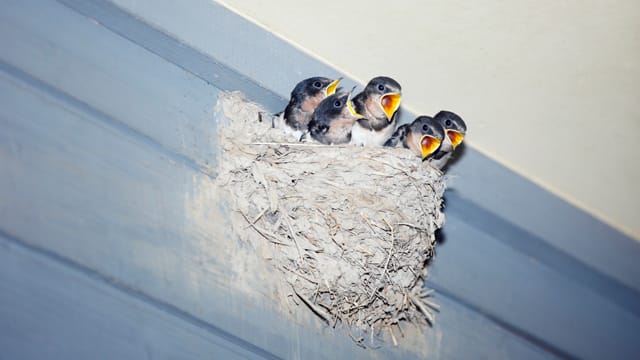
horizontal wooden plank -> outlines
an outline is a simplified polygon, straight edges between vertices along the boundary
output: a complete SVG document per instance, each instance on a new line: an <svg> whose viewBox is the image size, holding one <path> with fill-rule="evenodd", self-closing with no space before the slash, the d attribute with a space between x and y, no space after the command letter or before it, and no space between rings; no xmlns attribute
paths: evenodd
<svg viewBox="0 0 640 360"><path fill-rule="evenodd" d="M277 358L272 354L251 345L211 325L190 321L182 313L168 311L166 307L155 306L123 289L112 286L102 278L46 257L0 235L0 319L3 325L0 334L1 358L6 359L165 359L196 359L211 358L238 359Z"/></svg>
<svg viewBox="0 0 640 360"><path fill-rule="evenodd" d="M33 248L13 239L0 235L0 319L5 326L0 331L0 345L3 357L24 359L117 358L171 358L190 359L213 358L236 359L273 358L274 354L255 347L224 331L165 304L159 304L148 298L92 271L69 262L51 253ZM429 359L444 359L492 358L497 359L547 359L551 356L524 340L515 338L506 331L447 298L438 298L443 308L431 336L425 336L422 344ZM413 358L406 353L402 358ZM314 354L314 358L319 358L322 354ZM463 342L470 346L459 346Z"/></svg>
<svg viewBox="0 0 640 360"><path fill-rule="evenodd" d="M295 64L295 60L288 55L270 50L269 42L259 43L247 43L237 38L236 30L245 34L246 30L234 28L235 19L228 17L227 13L198 7L192 3L187 6L176 7L174 3L154 2L153 7L161 7L171 12L185 10L194 16L203 10L208 16L207 27L215 31L220 39L206 39L206 44L231 57L213 57L195 47L189 46L164 32L164 27L153 28L147 23L140 22L138 17L119 9L107 1L94 1L60 0L59 2L92 19L100 19L101 25L182 69L221 89L230 91L240 89L251 98L260 98L263 105L274 112L282 110L291 88L282 93L273 92L269 86L274 83L257 81L253 75L237 71L238 67L245 69L247 65L254 65L260 68L265 62L277 60ZM240 53L238 49L245 46L259 46L254 57L235 57ZM281 73L273 73L270 80L282 81ZM191 19L183 22L187 24L197 18L182 14L181 19ZM297 80L291 85L282 83L287 87L292 86Z"/></svg>
<svg viewBox="0 0 640 360"><path fill-rule="evenodd" d="M0 71L0 153L4 174L0 181L0 228L16 242L50 253L110 281L111 286L122 286L144 295L148 301L167 304L278 356L287 357L331 357L348 355L355 358L369 358L373 354L357 348L344 333L317 328L312 321L303 325L292 323L276 311L268 295L249 300L235 288L238 276L225 269L224 243L231 240L225 237L224 216L216 210L218 205L210 192L210 177L167 156L145 139L113 127L92 112L74 106L74 101L49 94L34 81L24 82ZM547 357L546 352L499 326L445 298L437 298L444 308L435 329L428 329L417 340L433 357L466 358L473 354L495 355L496 351L507 358L517 354L527 358ZM385 348L380 354L394 358L408 356L405 351ZM463 341L471 346L460 347ZM87 294L89 304L92 295Z"/></svg>
<svg viewBox="0 0 640 360"><path fill-rule="evenodd" d="M432 264L429 286L466 304L473 309L525 336L542 347L563 357L573 356L585 359L591 358L595 359L611 356L618 358L632 358L640 353L640 344L634 338L635 330L640 328L640 317L628 308L611 300L608 294L590 288L574 278L571 273L566 274L524 253L519 252L495 237L470 225L465 218L458 217L456 213L449 213L447 219L447 236ZM460 264L456 268L446 264Z"/></svg>
<svg viewBox="0 0 640 360"><path fill-rule="evenodd" d="M80 102L109 115L113 121L149 137L172 152L183 155L206 169L214 167L217 149L215 127L212 123L216 89L203 80L110 31L99 24L55 2L26 0L6 2L0 15L0 45L4 50L0 56L2 61L50 85L63 94L71 94Z"/></svg>
<svg viewBox="0 0 640 360"><path fill-rule="evenodd" d="M451 189L446 195L448 213L453 216L459 221L464 221L467 225L484 234L498 240L518 256L524 256L557 272L562 276L596 293L606 297L613 302L640 317L640 294L628 286L612 278L607 274L596 271L587 265L561 249L555 247L547 242L536 233L530 232L505 218L461 196L459 190ZM453 237L466 239L473 238L457 233L451 233L458 228L445 229L444 233Z"/></svg>
<svg viewBox="0 0 640 360"><path fill-rule="evenodd" d="M640 242L627 236L517 174L484 155L471 149L466 149L464 153L449 171L450 177L450 188L456 191L458 197L471 202L477 206L504 219L514 226L532 234L551 247L559 250L634 292L637 297L640 292L640 267L636 260L640 253ZM512 240L506 235L504 241L510 243L542 261L552 261L546 257L544 250L539 252L533 248L526 249L516 239ZM497 237L501 231L497 230L493 235ZM562 268L562 262L553 265ZM608 294L613 297L618 295Z"/></svg>
<svg viewBox="0 0 640 360"><path fill-rule="evenodd" d="M70 7L90 17L99 19L102 24L137 43L154 50L158 55L174 61L173 51L165 49L153 39L142 38L137 34L138 30L132 30L135 25L123 23L127 13L134 14L138 21L144 18L144 23L162 31L188 48L196 49L210 59L234 69L238 74L256 83L281 97L288 97L293 87L300 79L312 76L322 75L331 77L344 76L340 71L327 66L303 51L292 51L292 46L273 34L241 18L214 1L202 0L189 0L185 6L178 6L171 0L134 1L128 0L102 1L58 0ZM273 104L263 93L254 92L248 87L247 92L251 98L256 98L269 107ZM206 77L206 72L200 65L184 67L188 70L203 75L217 85L217 79ZM344 88L349 89L354 83L347 77L344 82ZM245 89L247 86L234 86L229 89ZM179 56L178 64L184 62L183 56ZM272 110L282 110L282 105L276 104L281 108ZM221 83L223 90L226 83Z"/></svg>

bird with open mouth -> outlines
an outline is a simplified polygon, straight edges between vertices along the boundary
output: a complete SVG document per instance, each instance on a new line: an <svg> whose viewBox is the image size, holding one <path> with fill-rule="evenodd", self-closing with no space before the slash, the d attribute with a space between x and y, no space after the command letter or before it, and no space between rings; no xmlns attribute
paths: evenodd
<svg viewBox="0 0 640 360"><path fill-rule="evenodd" d="M446 135L442 144L436 153L431 157L430 161L431 165L441 170L445 168L451 157L454 151L462 142L466 134L467 128L466 124L460 116L452 112L443 110L437 113L433 118L438 121L445 130Z"/></svg>
<svg viewBox="0 0 640 360"><path fill-rule="evenodd" d="M423 115L417 117L412 123L401 125L387 141L383 146L390 147L403 147L412 151L416 156L420 157L423 161L428 159L436 153L444 140L445 134L445 130L440 123L433 118L428 116Z"/></svg>
<svg viewBox="0 0 640 360"><path fill-rule="evenodd" d="M363 91L354 97L353 101L356 111L365 116L354 125L352 132L352 144L360 146L382 146L389 139L396 129L397 123L395 115L400 105L401 99L401 87L399 83L390 77L380 76L370 80Z"/></svg>

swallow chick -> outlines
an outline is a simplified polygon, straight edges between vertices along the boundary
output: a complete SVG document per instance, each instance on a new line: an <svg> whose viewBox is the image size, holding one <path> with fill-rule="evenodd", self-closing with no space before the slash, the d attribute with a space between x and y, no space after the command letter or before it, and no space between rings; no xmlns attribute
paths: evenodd
<svg viewBox="0 0 640 360"><path fill-rule="evenodd" d="M417 117L412 123L401 125L387 141L383 146L392 147L396 147L401 146L410 150L424 161L434 154L440 148L445 136L445 130L439 122L433 118L424 115Z"/></svg>
<svg viewBox="0 0 640 360"><path fill-rule="evenodd" d="M290 100L284 111L280 115L280 123L285 130L299 139L303 133L307 131L309 122L310 122L314 111L321 101L335 93L342 78L332 80L325 77L311 77L298 83L292 91Z"/></svg>
<svg viewBox="0 0 640 360"><path fill-rule="evenodd" d="M394 115L395 115L400 105L401 99L401 85L393 79L389 77L380 76L370 80L363 91L354 97L353 102L356 111L365 116L354 125L352 132L352 144L362 146L382 146L395 131L397 123Z"/></svg>
<svg viewBox="0 0 640 360"><path fill-rule="evenodd" d="M310 137L326 145L345 144L350 142L351 138L351 132L355 122L363 117L354 108L351 98L351 94L347 92L339 92L328 97L320 103L314 112L308 127Z"/></svg>
<svg viewBox="0 0 640 360"><path fill-rule="evenodd" d="M433 118L445 129L446 135L440 149L434 154L430 160L430 163L435 167L442 170L448 162L457 146L461 144L466 134L467 127L463 119L453 112L443 110L437 113Z"/></svg>

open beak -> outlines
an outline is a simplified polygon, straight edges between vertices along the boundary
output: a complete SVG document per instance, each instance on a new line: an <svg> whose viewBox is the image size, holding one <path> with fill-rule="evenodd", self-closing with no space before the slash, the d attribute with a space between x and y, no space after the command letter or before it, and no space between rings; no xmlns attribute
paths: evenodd
<svg viewBox="0 0 640 360"><path fill-rule="evenodd" d="M420 140L421 152L423 160L435 152L439 148L441 141L433 136L427 135L423 135Z"/></svg>
<svg viewBox="0 0 640 360"><path fill-rule="evenodd" d="M329 84L325 89L325 93L327 97L334 94L339 84L342 79L342 77L340 77Z"/></svg>
<svg viewBox="0 0 640 360"><path fill-rule="evenodd" d="M353 117L360 119L365 117L357 112L354 107L351 99L351 95L350 93L347 99L347 106L350 113Z"/></svg>
<svg viewBox="0 0 640 360"><path fill-rule="evenodd" d="M380 104L387 117L388 120L391 121L393 114L396 112L400 105L401 99L401 94L397 93L389 93L382 96L380 100Z"/></svg>
<svg viewBox="0 0 640 360"><path fill-rule="evenodd" d="M357 112L353 106L352 101L349 99L347 102L347 106L352 116L358 118L358 119L365 118L365 117Z"/></svg>
<svg viewBox="0 0 640 360"><path fill-rule="evenodd" d="M451 141L454 148L455 148L462 142L464 138L464 134L457 131L451 130L447 130L447 135Z"/></svg>

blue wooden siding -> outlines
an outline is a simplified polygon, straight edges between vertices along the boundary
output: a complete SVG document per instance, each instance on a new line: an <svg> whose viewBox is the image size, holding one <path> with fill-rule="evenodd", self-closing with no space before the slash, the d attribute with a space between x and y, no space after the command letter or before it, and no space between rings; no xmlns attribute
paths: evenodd
<svg viewBox="0 0 640 360"><path fill-rule="evenodd" d="M210 236L220 236L219 224L198 220L224 214L219 209L187 205L214 180L216 153L213 107L219 90L241 90L274 111L282 107L289 89L301 76L337 73L209 0L192 0L180 4L164 0L141 2L4 0L0 18L0 359L75 358L370 358L373 354L354 346L345 333L329 331L314 324L293 324L277 313L268 301L248 301L236 290L224 269L224 260L201 251ZM469 148L451 172L457 175L447 195L447 222L429 280L442 307L434 328L424 333L424 343L434 358L631 358L640 356L640 345L633 336L640 330L640 272L638 243ZM400 359L416 355L395 349L383 349L380 356Z"/></svg>

